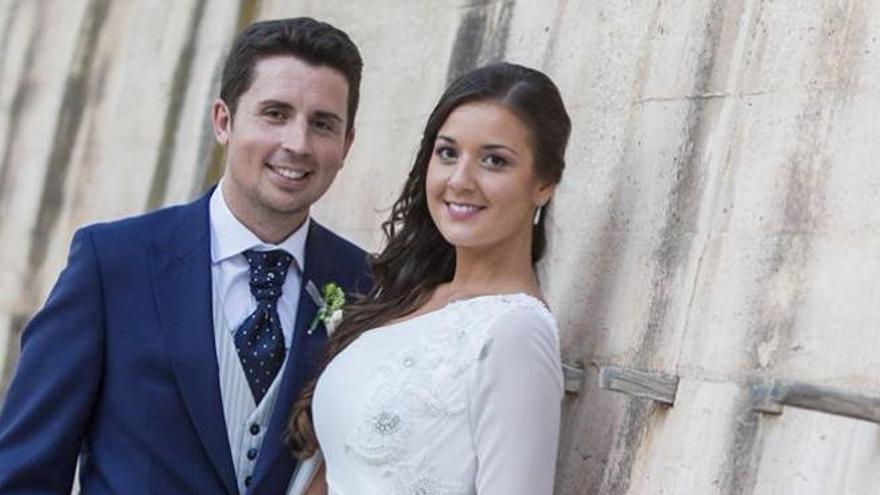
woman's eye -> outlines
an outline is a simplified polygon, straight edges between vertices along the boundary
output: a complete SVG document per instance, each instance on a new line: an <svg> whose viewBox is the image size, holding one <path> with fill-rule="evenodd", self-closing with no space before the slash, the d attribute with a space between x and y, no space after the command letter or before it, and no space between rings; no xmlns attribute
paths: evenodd
<svg viewBox="0 0 880 495"><path fill-rule="evenodd" d="M457 154L453 148L446 146L440 146L435 152L437 156L441 159L445 161L449 161L454 160L457 156Z"/></svg>
<svg viewBox="0 0 880 495"><path fill-rule="evenodd" d="M484 158L484 163L491 167L498 168L505 166L508 163L506 159L498 155L489 155Z"/></svg>

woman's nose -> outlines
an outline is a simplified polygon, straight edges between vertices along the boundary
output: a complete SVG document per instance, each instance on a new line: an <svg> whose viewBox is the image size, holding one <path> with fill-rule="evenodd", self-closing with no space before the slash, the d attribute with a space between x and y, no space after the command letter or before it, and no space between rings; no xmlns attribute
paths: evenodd
<svg viewBox="0 0 880 495"><path fill-rule="evenodd" d="M448 186L454 190L463 191L467 191L473 189L473 173L472 169L473 165L467 157L464 157L456 163L447 182Z"/></svg>

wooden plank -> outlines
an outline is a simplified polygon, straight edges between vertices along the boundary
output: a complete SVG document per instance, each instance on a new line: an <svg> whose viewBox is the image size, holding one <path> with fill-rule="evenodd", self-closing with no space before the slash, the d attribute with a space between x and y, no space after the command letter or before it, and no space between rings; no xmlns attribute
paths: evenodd
<svg viewBox="0 0 880 495"><path fill-rule="evenodd" d="M582 387L583 379L585 373L583 369L574 365L563 363L562 368L563 370L564 386L564 391L568 393L579 394Z"/></svg>
<svg viewBox="0 0 880 495"><path fill-rule="evenodd" d="M752 385L751 392L752 409L755 411L771 414L781 414L783 409L782 404L774 400L773 397L774 386L772 382L769 384Z"/></svg>
<svg viewBox="0 0 880 495"><path fill-rule="evenodd" d="M776 381L769 385L760 385L753 387L754 410L771 413L782 413L782 406L790 406L869 421L880 424L880 395L868 395L863 393L837 388L790 381Z"/></svg>
<svg viewBox="0 0 880 495"><path fill-rule="evenodd" d="M602 366L599 373L599 386L603 389L615 391L642 398L653 400L670 406L674 404L679 378L676 376L658 372L649 372L628 368L612 366Z"/></svg>

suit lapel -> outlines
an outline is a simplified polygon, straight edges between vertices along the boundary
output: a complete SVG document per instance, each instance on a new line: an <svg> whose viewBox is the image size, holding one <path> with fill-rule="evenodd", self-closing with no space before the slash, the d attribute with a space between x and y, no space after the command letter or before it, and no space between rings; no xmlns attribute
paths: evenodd
<svg viewBox="0 0 880 495"><path fill-rule="evenodd" d="M238 493L223 412L213 327L212 294L208 205L210 194L182 210L180 221L166 246L154 245L151 266L156 299L166 347L183 401L205 450L218 475L230 494Z"/></svg>
<svg viewBox="0 0 880 495"><path fill-rule="evenodd" d="M326 241L325 229L312 220L306 243L306 258L291 345L288 354L287 361L275 408L272 415L255 473L255 482L250 493L260 493L260 485L276 473L292 473L296 463L283 441L291 408L299 392L308 382L323 359L327 336L324 328L320 324L310 336L307 331L317 312L318 306L307 292L306 285L310 280L320 289L326 283L333 281L332 249Z"/></svg>

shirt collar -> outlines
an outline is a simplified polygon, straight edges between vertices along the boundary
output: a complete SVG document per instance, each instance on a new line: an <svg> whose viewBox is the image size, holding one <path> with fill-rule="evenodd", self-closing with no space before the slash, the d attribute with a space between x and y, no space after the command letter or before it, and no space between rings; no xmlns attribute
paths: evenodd
<svg viewBox="0 0 880 495"><path fill-rule="evenodd" d="M211 233L211 255L212 263L218 263L242 253L247 250L255 249L260 251L280 249L292 255L300 269L305 266L305 242L309 228L310 220L308 216L299 228L278 244L271 244L262 241L235 217L229 209L222 192L222 179L213 192L209 204L209 214Z"/></svg>

